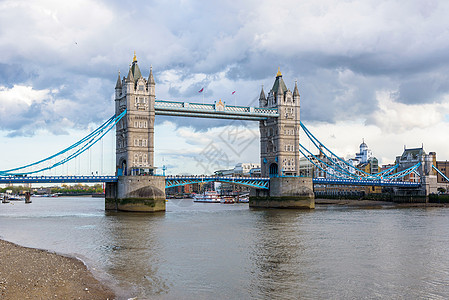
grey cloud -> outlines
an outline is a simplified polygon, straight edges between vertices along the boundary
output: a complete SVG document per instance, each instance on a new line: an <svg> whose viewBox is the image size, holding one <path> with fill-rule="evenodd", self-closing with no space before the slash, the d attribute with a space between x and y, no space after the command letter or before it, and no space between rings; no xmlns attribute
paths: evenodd
<svg viewBox="0 0 449 300"><path fill-rule="evenodd" d="M226 81L256 85L253 92L248 87L239 102L259 96L260 84L264 84L266 93L271 87L277 67L281 67L287 86L293 90L294 79L299 79L303 120L333 122L369 116L377 108L376 91L389 89L398 91L397 100L406 104L437 102L449 93L447 74L449 70L449 47L444 30L447 21L440 20L438 12L447 10L443 2L435 1L436 5L406 5L402 11L395 12L396 18L407 17L403 24L392 23L395 27L379 29L374 24L359 35L344 31L350 28L343 24L335 24L335 31L323 31L327 36L317 37L313 29L324 25L314 23L310 33L295 22L309 16L310 12L302 8L305 4L289 7L292 2L286 2L287 11L297 18L286 27L281 19L264 14L269 2L260 3L253 1L227 2L182 1L176 4L177 13L173 13L173 2L133 2L132 4L115 1L102 3L110 15L120 20L93 27L85 32L69 28L76 35L77 45L69 38L54 48L50 43L23 50L26 45L30 48L38 34L46 35L45 31L33 32L31 42L21 45L23 27L11 28L18 31L16 48L21 50L13 58L14 64L0 59L0 79L9 86L23 81L37 89L59 89L54 101L64 99L71 103L70 109L53 112L52 117L45 114L54 103L46 102L21 112L31 125L24 125L22 117L7 124L0 121L1 129L14 131L14 135L32 135L35 128L66 126L61 120L69 119L75 128L84 128L90 123L100 123L113 113L114 105L111 99L118 70L125 76L132 57L132 50L136 50L142 73L147 77L149 65L153 63L157 84L157 97L166 100L181 100L198 99L198 90L205 87L204 98L224 97L225 92L210 89L210 85ZM171 120L180 126L187 124L198 130L229 124L226 120L219 120L175 118ZM157 72L177 70L181 82L158 82ZM206 79L183 86L183 82L198 73L206 74ZM1 43L3 30L0 34L0 49L7 53L15 52ZM347 80L341 78L342 70L353 74ZM158 87L166 87L167 96L158 92ZM323 11L323 23L327 14L333 13L331 9ZM225 79L217 77L220 72L225 72ZM268 37L276 38L276 43L272 45ZM377 4L372 13L379 13ZM386 15L391 4L386 5ZM431 23L425 18L435 18ZM34 24L25 24L32 29ZM379 24L385 21L380 17ZM323 45L322 39L328 42Z"/></svg>
<svg viewBox="0 0 449 300"><path fill-rule="evenodd" d="M416 78L410 78L405 80L400 83L397 98L398 101L403 103L410 104L441 102L444 95L449 93L449 79L446 71L445 73L441 72L440 74L424 74Z"/></svg>

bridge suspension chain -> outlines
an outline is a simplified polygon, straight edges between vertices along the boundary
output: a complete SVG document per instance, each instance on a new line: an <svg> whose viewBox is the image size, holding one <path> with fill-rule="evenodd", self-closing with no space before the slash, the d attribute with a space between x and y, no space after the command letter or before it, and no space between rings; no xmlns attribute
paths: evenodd
<svg viewBox="0 0 449 300"><path fill-rule="evenodd" d="M419 162L411 167L397 173L393 173L399 166L399 164L394 165L386 170L373 174L368 173L353 166L346 161L342 159L333 152L317 139L307 128L301 121L300 125L307 137L320 153L320 157L315 155L300 143L298 150L310 163L330 177L330 178L343 179L373 180L394 181L404 177L417 170L421 163Z"/></svg>
<svg viewBox="0 0 449 300"><path fill-rule="evenodd" d="M21 176L26 175L33 174L49 170L62 165L77 157L89 149L105 136L123 117L126 113L125 109L119 116L114 115L105 122L99 127L83 138L75 143L57 153L36 162L28 164L27 165L11 169L0 171L0 176L13 176L17 175Z"/></svg>

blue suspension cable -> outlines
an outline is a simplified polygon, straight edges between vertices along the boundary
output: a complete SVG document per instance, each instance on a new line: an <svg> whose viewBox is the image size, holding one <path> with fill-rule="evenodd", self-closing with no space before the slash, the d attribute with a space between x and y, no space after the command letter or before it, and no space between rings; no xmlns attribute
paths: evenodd
<svg viewBox="0 0 449 300"><path fill-rule="evenodd" d="M36 165L54 158L55 157L65 153L70 150L74 148L88 139L93 135L106 126L107 126L114 120L115 116L113 116L110 118L98 128L82 139L74 144L68 147L53 155L36 162L20 167L7 170L0 171L0 174L6 174L10 172L18 170L23 169Z"/></svg>
<svg viewBox="0 0 449 300"><path fill-rule="evenodd" d="M0 171L0 175L6 176L9 175L26 175L36 173L54 168L67 162L78 156L94 145L120 121L126 113L125 109L121 114L117 116L113 116L104 123L98 128L82 139L74 144L63 150L53 155L34 163L21 167L3 171ZM52 166L39 169L34 171L19 173L11 173L9 172L24 169L33 166L52 159L73 149L78 146L85 142L86 142L81 148L77 150L69 156L53 164Z"/></svg>
<svg viewBox="0 0 449 300"><path fill-rule="evenodd" d="M326 167L331 169L338 173L342 174L343 176L342 172L337 170L323 161L319 158L313 154L308 150L301 144L299 144L300 147L304 149L307 153L317 160L319 161L326 166ZM348 175L353 177L355 178L359 177L357 175L346 172L345 175ZM332 174L327 171L324 171L328 174L332 176L339 177L333 174ZM340 177L342 179L345 177ZM301 153L303 153L302 150Z"/></svg>
<svg viewBox="0 0 449 300"><path fill-rule="evenodd" d="M341 162L342 162L348 166L356 172L359 172L369 177L377 177L373 174L370 174L365 172L362 170L356 168L348 163L344 160L343 160L331 151L314 136L305 126L301 121L300 124L306 134L313 143L317 149L321 151L320 145L328 151ZM348 174L352 174L352 173L344 169L341 166L337 165L339 164L333 163ZM323 150L322 152L329 160L333 161ZM320 146L319 146L315 143L318 142Z"/></svg>

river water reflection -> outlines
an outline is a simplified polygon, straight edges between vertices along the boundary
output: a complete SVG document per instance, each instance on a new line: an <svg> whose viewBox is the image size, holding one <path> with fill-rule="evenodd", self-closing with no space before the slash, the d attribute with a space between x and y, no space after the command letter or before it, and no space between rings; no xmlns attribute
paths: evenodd
<svg viewBox="0 0 449 300"><path fill-rule="evenodd" d="M355 299L365 298L449 299L449 208L407 209L353 209L328 206L309 211L249 209L247 204L224 205L220 204L194 203L190 200L168 200L167 212L154 214L112 213L104 212L104 199L84 197L63 197L59 198L33 198L33 203L28 205L21 202L0 205L0 237L25 246L40 248L76 256L84 260L97 275L104 274L124 299L137 296L141 299Z"/></svg>

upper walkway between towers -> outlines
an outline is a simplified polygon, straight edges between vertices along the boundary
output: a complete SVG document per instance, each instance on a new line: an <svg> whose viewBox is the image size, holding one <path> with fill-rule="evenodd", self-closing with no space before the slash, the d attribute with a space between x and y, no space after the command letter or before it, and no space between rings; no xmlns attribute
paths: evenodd
<svg viewBox="0 0 449 300"><path fill-rule="evenodd" d="M274 108L244 107L246 106L230 106L220 100L220 101L213 104L207 104L184 102L157 100L155 102L155 115L162 115L178 116L191 117L207 118L228 119L247 120L256 121L265 120L269 118L275 118L279 117L278 109Z"/></svg>

